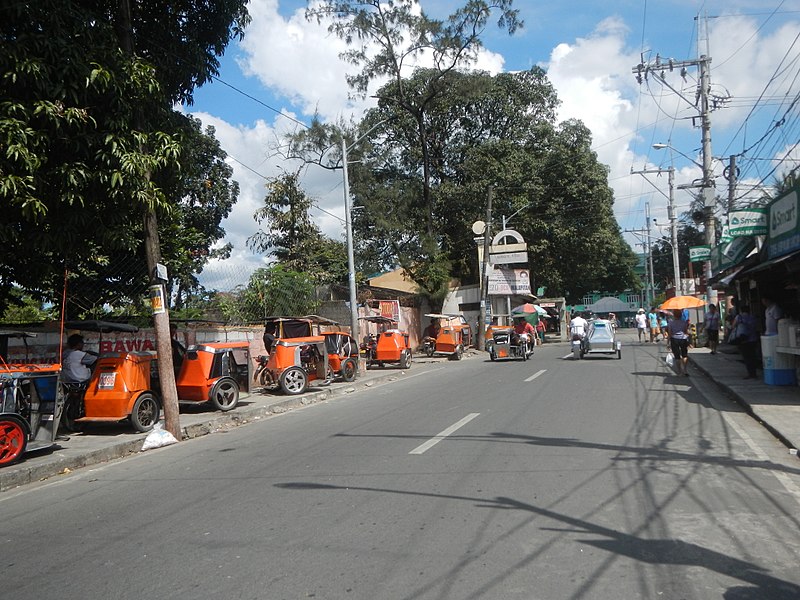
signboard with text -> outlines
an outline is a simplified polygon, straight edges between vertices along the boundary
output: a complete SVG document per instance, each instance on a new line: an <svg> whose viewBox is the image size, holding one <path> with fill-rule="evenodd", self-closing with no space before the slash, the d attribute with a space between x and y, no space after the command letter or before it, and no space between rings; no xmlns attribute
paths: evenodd
<svg viewBox="0 0 800 600"><path fill-rule="evenodd" d="M747 209L735 210L730 212L729 217L728 234L733 237L760 235L765 235L767 232L767 208L749 208Z"/></svg>
<svg viewBox="0 0 800 600"><path fill-rule="evenodd" d="M769 206L768 257L774 258L796 250L800 249L800 228L798 218L798 192L800 185L792 191L774 200Z"/></svg>
<svg viewBox="0 0 800 600"><path fill-rule="evenodd" d="M689 257L691 262L702 262L711 259L711 249L710 245L702 245L702 246L689 247Z"/></svg>
<svg viewBox="0 0 800 600"><path fill-rule="evenodd" d="M488 285L488 295L495 295L506 296L513 295L531 295L530 277L528 269L519 269L495 268L490 273Z"/></svg>

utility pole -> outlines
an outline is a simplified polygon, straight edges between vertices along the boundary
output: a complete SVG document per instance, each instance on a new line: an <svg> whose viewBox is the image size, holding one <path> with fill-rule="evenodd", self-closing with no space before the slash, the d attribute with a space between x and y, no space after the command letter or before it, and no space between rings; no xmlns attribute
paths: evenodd
<svg viewBox="0 0 800 600"><path fill-rule="evenodd" d="M646 203L646 217L647 247L647 251L649 259L650 285L650 298L655 299L655 294L654 273L653 262L651 240L652 239L650 234L651 228L650 208L648 203Z"/></svg>
<svg viewBox="0 0 800 600"><path fill-rule="evenodd" d="M716 201L712 163L710 104L710 66L711 60L707 51L698 58L679 62L671 58L663 59L657 54L654 61L645 62L643 58L632 70L640 84L652 74L655 80L669 88L690 105L698 110L702 135L702 181L699 186L702 190L705 236L705 242L713 248L716 242L715 221L714 212ZM670 85L665 76L667 71L672 72L676 69L680 69L681 77L685 79L688 67L698 67L700 73L697 100L693 101L685 97L681 91ZM704 262L704 271L706 280L708 301L717 304L717 294L709 284L711 277L711 260ZM701 28L698 22L698 50L699 52ZM706 31L706 46L708 40Z"/></svg>
<svg viewBox="0 0 800 600"><path fill-rule="evenodd" d="M645 271L644 282L644 289L643 304L649 307L650 303L650 299L648 290L650 281L648 265L648 257L645 253L644 261L643 262ZM645 241L636 244L636 246L642 246L643 250L647 253L649 236L647 229L639 229L635 230L624 230L623 233L630 233L634 235L640 240L639 236L645 237Z"/></svg>
<svg viewBox="0 0 800 600"><path fill-rule="evenodd" d="M484 247L482 260L480 290L479 324L476 338L478 350L485 350L486 312L486 306L489 301L488 289L489 277L491 234L493 191L493 186L489 185L487 191L487 205L486 220L484 234Z"/></svg>
<svg viewBox="0 0 800 600"><path fill-rule="evenodd" d="M643 176L650 173L660 174L664 172L668 172L668 185L669 189L668 202L668 216L670 223L670 234L672 253L673 273L673 277L676 295L683 295L682 282L681 283L677 233L677 218L674 205L674 166L667 169L646 169L635 171L631 171L632 174L642 174Z"/></svg>

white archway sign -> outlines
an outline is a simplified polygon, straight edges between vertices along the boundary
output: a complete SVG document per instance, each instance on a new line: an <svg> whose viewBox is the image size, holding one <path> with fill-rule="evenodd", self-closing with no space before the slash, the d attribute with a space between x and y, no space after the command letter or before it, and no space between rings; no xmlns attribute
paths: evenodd
<svg viewBox="0 0 800 600"><path fill-rule="evenodd" d="M515 241L513 243L521 244L525 243L523 238L520 233L515 230L511 229L506 229L501 231L495 235L492 241L493 246L501 245L501 241L507 245L506 238L511 238Z"/></svg>

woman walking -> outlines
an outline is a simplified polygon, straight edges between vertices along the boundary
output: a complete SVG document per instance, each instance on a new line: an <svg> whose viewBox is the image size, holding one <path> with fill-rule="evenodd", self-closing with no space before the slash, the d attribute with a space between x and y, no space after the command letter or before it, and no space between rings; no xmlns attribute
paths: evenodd
<svg viewBox="0 0 800 600"><path fill-rule="evenodd" d="M688 367L689 323L684 319L680 308L673 311L674 318L668 322L668 334L672 353L675 359L675 367L678 375L689 376Z"/></svg>

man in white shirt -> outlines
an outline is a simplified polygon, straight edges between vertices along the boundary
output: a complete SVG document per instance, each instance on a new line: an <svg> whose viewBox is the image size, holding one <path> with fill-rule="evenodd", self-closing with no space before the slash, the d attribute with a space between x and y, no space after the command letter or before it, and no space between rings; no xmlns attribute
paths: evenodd
<svg viewBox="0 0 800 600"><path fill-rule="evenodd" d="M647 341L647 335L648 320L646 315L644 309L640 308L637 313L635 317L635 321L638 334L639 342Z"/></svg>
<svg viewBox="0 0 800 600"><path fill-rule="evenodd" d="M578 335L581 339L585 336L588 329L588 323L585 318L582 317L581 314L577 314L570 322L570 332L573 338Z"/></svg>
<svg viewBox="0 0 800 600"><path fill-rule="evenodd" d="M83 351L84 343L84 338L79 334L72 334L67 340L67 349L64 353L62 359L62 381L66 383L86 383L90 379L92 371L90 367L95 363L98 357L96 354Z"/></svg>

